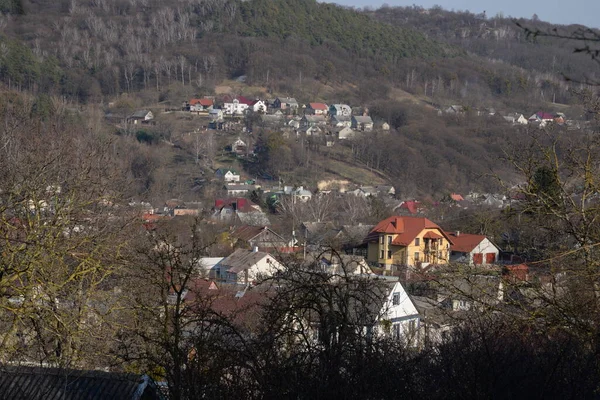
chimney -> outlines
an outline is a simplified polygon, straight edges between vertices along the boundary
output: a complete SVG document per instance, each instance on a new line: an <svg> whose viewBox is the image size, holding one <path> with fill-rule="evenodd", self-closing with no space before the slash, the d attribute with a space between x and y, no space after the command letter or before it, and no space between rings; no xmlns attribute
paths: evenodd
<svg viewBox="0 0 600 400"><path fill-rule="evenodd" d="M456 237L459 237L460 235L460 231L456 231L455 234Z"/></svg>
<svg viewBox="0 0 600 400"><path fill-rule="evenodd" d="M254 246L253 248L253 252L256 253L258 252L258 246Z"/></svg>

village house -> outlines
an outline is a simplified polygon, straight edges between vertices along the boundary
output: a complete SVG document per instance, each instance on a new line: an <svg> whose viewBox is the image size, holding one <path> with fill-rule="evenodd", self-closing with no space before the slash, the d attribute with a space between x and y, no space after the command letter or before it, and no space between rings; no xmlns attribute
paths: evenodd
<svg viewBox="0 0 600 400"><path fill-rule="evenodd" d="M249 184L241 184L229 183L224 186L224 188L227 192L227 196L231 196L233 197L240 196L244 196L248 195L252 191L256 190L261 186Z"/></svg>
<svg viewBox="0 0 600 400"><path fill-rule="evenodd" d="M351 127L357 131L368 132L373 130L373 121L370 116L353 116L352 118Z"/></svg>
<svg viewBox="0 0 600 400"><path fill-rule="evenodd" d="M258 113L262 114L266 113L267 107L265 103L261 100L253 100L249 105L249 109L251 109L254 113Z"/></svg>
<svg viewBox="0 0 600 400"><path fill-rule="evenodd" d="M238 96L234 98L227 101L223 104L224 109L224 113L228 115L243 115L248 108L249 108L253 101L247 99L242 96Z"/></svg>
<svg viewBox="0 0 600 400"><path fill-rule="evenodd" d="M236 251L218 263L217 266L220 272L215 272L219 279L227 283L243 285L247 286L256 284L262 279L270 277L277 273L277 271L282 271L283 267L274 257L267 253L259 251L256 249L251 250L241 249L237 249Z"/></svg>
<svg viewBox="0 0 600 400"><path fill-rule="evenodd" d="M137 111L127 118L127 122L131 124L150 124L151 122L154 118L154 116L152 112L148 110L140 110L138 111Z"/></svg>
<svg viewBox="0 0 600 400"><path fill-rule="evenodd" d="M503 117L506 121L514 125L520 124L521 125L526 125L528 124L528 120L522 115L524 114L516 113L510 113Z"/></svg>
<svg viewBox="0 0 600 400"><path fill-rule="evenodd" d="M329 109L327 105L323 103L309 103L305 109L305 114L312 115L327 115Z"/></svg>
<svg viewBox="0 0 600 400"><path fill-rule="evenodd" d="M233 231L231 235L236 241L235 246L240 246L247 249L257 249L260 251L269 253L272 252L282 253L289 252L292 248L289 241L286 240L280 235L267 226L262 226L242 225Z"/></svg>
<svg viewBox="0 0 600 400"><path fill-rule="evenodd" d="M339 115L335 115L331 117L330 121L330 125L336 127L351 127L352 125L352 118L351 116Z"/></svg>
<svg viewBox="0 0 600 400"><path fill-rule="evenodd" d="M332 131L333 134L337 136L338 140L343 140L352 139L355 135L355 131L353 130L349 127L344 127L340 128L337 128Z"/></svg>
<svg viewBox="0 0 600 400"><path fill-rule="evenodd" d="M273 104L273 108L284 110L288 109L289 110L293 111L297 111L299 107L299 103L297 102L295 98L286 97L284 98L279 98L279 97L274 100Z"/></svg>
<svg viewBox="0 0 600 400"><path fill-rule="evenodd" d="M343 104L334 104L329 107L329 114L332 116L341 116L350 117L352 113L352 109L349 105Z"/></svg>
<svg viewBox="0 0 600 400"><path fill-rule="evenodd" d="M209 118L211 121L212 122L222 122L224 117L224 114L222 109L216 109L214 108L209 111Z"/></svg>
<svg viewBox="0 0 600 400"><path fill-rule="evenodd" d="M300 127L302 128L306 128L318 126L325 126L327 122L326 118L322 115L304 115L304 116L300 122Z"/></svg>
<svg viewBox="0 0 600 400"><path fill-rule="evenodd" d="M200 99L190 99L188 103L190 113L191 112L199 112L210 111L213 107L213 103L214 103L212 99L204 98Z"/></svg>
<svg viewBox="0 0 600 400"><path fill-rule="evenodd" d="M433 265L446 265L449 260L449 249L452 244L451 238L435 223L424 217L392 216L378 223L371 231L364 241L367 246L368 261L390 272L397 271L399 266L405 266L423 268Z"/></svg>
<svg viewBox="0 0 600 400"><path fill-rule="evenodd" d="M387 282L387 287L390 289L380 312L379 326L386 334L390 335L395 340L401 340L405 343L414 347L418 345L420 341L419 335L420 329L420 315L414 303L401 283L398 280Z"/></svg>
<svg viewBox="0 0 600 400"><path fill-rule="evenodd" d="M230 169L222 168L220 168L216 170L215 175L218 179L220 179L226 182L239 182L240 180L240 175L237 171Z"/></svg>
<svg viewBox="0 0 600 400"><path fill-rule="evenodd" d="M485 236L483 235L467 234L458 231L454 232L446 232L452 241L450 248L450 261L453 262L465 263L473 266L478 266L491 265L495 264L498 260L500 249Z"/></svg>
<svg viewBox="0 0 600 400"><path fill-rule="evenodd" d="M246 143L238 137L232 144L231 147L231 152L237 154L235 155L241 156L246 155L246 154L248 150Z"/></svg>

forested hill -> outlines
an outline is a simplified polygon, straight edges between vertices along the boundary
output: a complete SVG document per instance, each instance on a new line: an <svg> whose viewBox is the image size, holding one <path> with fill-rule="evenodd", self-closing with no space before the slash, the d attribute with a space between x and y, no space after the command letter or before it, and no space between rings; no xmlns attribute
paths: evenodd
<svg viewBox="0 0 600 400"><path fill-rule="evenodd" d="M596 69L585 56L573 57L571 44L530 37L511 20L448 12L438 8L427 10L416 8L384 8L374 11L358 11L312 0L207 0L196 2L185 0L56 1L42 0L2 0L0 22L4 35L0 37L0 81L13 88L61 95L80 102L99 102L126 92L152 92L157 100L179 103L181 94L172 94L172 85L179 84L187 95L210 95L223 80L244 75L250 85L266 87L271 93L292 95L303 101L317 100L366 104L375 99L386 99L391 88L400 89L435 105L460 104L473 107L483 106L532 111L550 101L575 105L579 100L561 74L577 77ZM543 29L551 30L552 26L535 21Z"/></svg>
<svg viewBox="0 0 600 400"><path fill-rule="evenodd" d="M384 7L364 13L378 20L399 27L410 27L436 40L459 47L465 50L490 59L501 60L515 66L544 73L559 74L577 80L584 80L595 73L597 64L589 57L584 54L573 53L573 49L584 44L568 40L555 40L544 36L532 35L531 32L557 33L565 37L584 32L589 29L578 25L562 26L540 21L535 15L530 19L521 19L507 18L502 15L488 16L484 13L476 14L466 11L453 12L436 7L430 9L414 6L412 7Z"/></svg>
<svg viewBox="0 0 600 400"><path fill-rule="evenodd" d="M424 57L458 53L457 49L429 39L409 27L399 28L386 24L378 23L364 14L330 4L320 4L313 0L254 0L241 3L237 21L231 28L243 36L260 36L284 39L291 37L296 37L307 41L314 46L329 43L349 51L357 57L372 57L388 61L392 61L407 57Z"/></svg>
<svg viewBox="0 0 600 400"><path fill-rule="evenodd" d="M7 14L0 18L6 36L0 39L11 48L0 55L2 63L1 78L6 84L23 89L39 89L41 84L43 63L61 66L60 79L43 85L44 91L58 93L84 101L95 101L102 97L154 87L158 90L174 81L180 81L183 85L195 83L199 87L208 87L224 79L243 74L256 81L266 68L272 67L271 77L274 81L300 75L307 79L328 79L332 76L349 81L354 77L375 76L384 63L393 69L402 59L413 58L444 57L461 53L455 47L432 40L409 28L396 28L355 11L310 0L256 0L248 1L234 0L191 2L185 0L107 1L92 1L5 0L0 5ZM9 68L9 64L21 64L23 71ZM351 70L342 66L350 62L354 64Z"/></svg>

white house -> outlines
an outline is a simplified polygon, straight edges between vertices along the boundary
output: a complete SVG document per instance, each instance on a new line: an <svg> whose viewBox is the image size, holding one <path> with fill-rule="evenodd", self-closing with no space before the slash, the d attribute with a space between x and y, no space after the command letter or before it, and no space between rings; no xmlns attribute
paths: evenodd
<svg viewBox="0 0 600 400"><path fill-rule="evenodd" d="M218 263L219 271L219 277L229 283L233 283L246 285L250 285L257 282L261 279L269 277L273 275L278 271L283 270L283 266L274 258L270 254L262 252L242 249L239 249Z"/></svg>
<svg viewBox="0 0 600 400"><path fill-rule="evenodd" d="M510 113L503 117L506 121L514 125L520 124L521 125L526 125L528 124L528 120L522 115L524 114L516 113Z"/></svg>
<svg viewBox="0 0 600 400"><path fill-rule="evenodd" d="M311 191L306 189L305 190L303 186L300 186L291 193L294 198L303 202L309 201L312 197L312 193Z"/></svg>
<svg viewBox="0 0 600 400"><path fill-rule="evenodd" d="M352 112L352 108L348 105L344 104L331 104L329 108L329 114L332 116L347 116L347 117L351 116Z"/></svg>
<svg viewBox="0 0 600 400"><path fill-rule="evenodd" d="M152 112L148 110L142 110L138 111L133 114L127 119L129 123L137 124L140 123L148 123L154 119L154 116Z"/></svg>
<svg viewBox="0 0 600 400"><path fill-rule="evenodd" d="M344 140L353 138L355 135L355 131L353 130L349 127L343 127L337 132L339 141L340 140Z"/></svg>
<svg viewBox="0 0 600 400"><path fill-rule="evenodd" d="M209 116L210 120L214 122L218 121L222 121L224 117L224 114L222 109L214 109L214 108L209 111Z"/></svg>
<svg viewBox="0 0 600 400"><path fill-rule="evenodd" d="M224 180L226 182L239 182L240 180L240 175L237 171L229 169L221 168L220 168L215 172L215 176L220 179Z"/></svg>
<svg viewBox="0 0 600 400"><path fill-rule="evenodd" d="M249 107L252 109L253 112L258 113L266 113L267 109L266 103L261 100L256 100L252 102L251 103Z"/></svg>
<svg viewBox="0 0 600 400"><path fill-rule="evenodd" d="M466 234L457 231L447 233L452 242L450 249L450 261L453 262L465 263L471 265L490 265L495 264L498 260L500 249L485 236L483 235Z"/></svg>
<svg viewBox="0 0 600 400"><path fill-rule="evenodd" d="M330 125L334 126L335 127L351 127L352 123L352 119L351 116L339 115L335 115L331 117L330 121Z"/></svg>
<svg viewBox="0 0 600 400"><path fill-rule="evenodd" d="M235 98L230 102L225 102L224 105L224 113L228 115L242 115L249 108L249 104L247 102L243 101L242 102L239 98Z"/></svg>
<svg viewBox="0 0 600 400"><path fill-rule="evenodd" d="M400 282L387 282L389 290L386 300L380 313L379 326L380 330L385 334L391 334L394 339L402 340L411 345L416 346L418 342L418 337L420 318L417 308Z"/></svg>

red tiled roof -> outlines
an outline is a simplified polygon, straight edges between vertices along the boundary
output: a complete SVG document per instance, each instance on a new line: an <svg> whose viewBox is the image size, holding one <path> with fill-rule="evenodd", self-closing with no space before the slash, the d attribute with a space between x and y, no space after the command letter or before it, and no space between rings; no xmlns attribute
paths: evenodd
<svg viewBox="0 0 600 400"><path fill-rule="evenodd" d="M543 112L539 111L541 112L536 113L536 115L539 119L546 120L552 120L554 119L554 115L549 113Z"/></svg>
<svg viewBox="0 0 600 400"><path fill-rule="evenodd" d="M224 207L232 207L235 203L238 211L243 212L250 212L259 211L258 205L254 203L250 200L245 198L223 198L215 200L215 209L220 209Z"/></svg>
<svg viewBox="0 0 600 400"><path fill-rule="evenodd" d="M213 100L211 99L190 99L189 103L190 105L194 105L199 104L205 107L213 105Z"/></svg>
<svg viewBox="0 0 600 400"><path fill-rule="evenodd" d="M480 235L461 233L457 236L455 232L447 232L446 234L450 237L453 243L450 248L451 251L463 252L464 253L469 253L479 245L487 237L484 235Z"/></svg>
<svg viewBox="0 0 600 400"><path fill-rule="evenodd" d="M424 234L423 238L436 239L442 238L443 236L436 234L433 232L430 231Z"/></svg>
<svg viewBox="0 0 600 400"><path fill-rule="evenodd" d="M252 105L253 101L254 100L250 100L242 96L238 96L237 98L239 102L239 103L248 105Z"/></svg>
<svg viewBox="0 0 600 400"><path fill-rule="evenodd" d="M378 223L371 231L367 237L365 242L376 241L380 233L396 234L397 235L391 244L405 246L413 242L415 238L421 232L425 229L436 229L451 242L451 240L438 225L428 219L423 217L401 216L392 216Z"/></svg>
<svg viewBox="0 0 600 400"><path fill-rule="evenodd" d="M399 208L403 208L408 210L411 214L415 214L418 212L418 208L420 203L417 201L406 201L402 203Z"/></svg>
<svg viewBox="0 0 600 400"><path fill-rule="evenodd" d="M329 108L323 103L309 103L310 108L316 110L326 110Z"/></svg>
<svg viewBox="0 0 600 400"><path fill-rule="evenodd" d="M457 201L463 201L464 199L460 194L452 193L450 196L452 200Z"/></svg>

